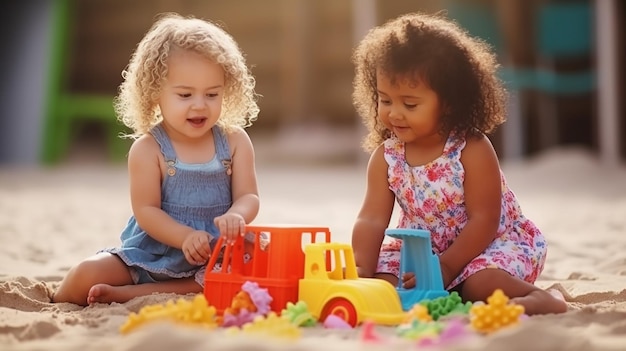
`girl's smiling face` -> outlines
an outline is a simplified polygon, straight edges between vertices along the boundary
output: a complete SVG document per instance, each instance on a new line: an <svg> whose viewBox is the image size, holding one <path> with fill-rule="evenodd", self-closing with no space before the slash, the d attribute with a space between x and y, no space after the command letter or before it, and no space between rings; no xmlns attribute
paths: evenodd
<svg viewBox="0 0 626 351"><path fill-rule="evenodd" d="M419 79L407 79L407 77L399 76L392 80L387 75L377 72L378 115L382 123L401 141L407 143L419 143L440 139L440 118L442 111L441 103L436 92L429 87L425 82Z"/></svg>
<svg viewBox="0 0 626 351"><path fill-rule="evenodd" d="M225 81L225 76L222 66L193 51L178 49L174 48L169 56L167 64L168 68L167 76L162 86L158 101L165 127L170 131L189 138L196 138L204 136L213 127L220 117L222 106Z"/></svg>

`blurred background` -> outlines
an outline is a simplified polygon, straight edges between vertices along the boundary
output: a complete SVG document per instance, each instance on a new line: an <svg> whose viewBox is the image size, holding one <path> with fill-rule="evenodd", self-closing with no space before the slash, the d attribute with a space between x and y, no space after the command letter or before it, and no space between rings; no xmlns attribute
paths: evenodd
<svg viewBox="0 0 626 351"><path fill-rule="evenodd" d="M281 0L8 0L1 3L2 29L0 124L0 164L59 165L83 158L122 163L129 143L116 137L123 128L116 122L111 102L122 79L120 75L135 47L160 12L176 12L214 21L222 25L239 43L256 77L261 113L249 132L254 142L262 146L257 152L268 160L361 162L366 158L359 145L364 131L351 103L353 70L351 55L354 46L370 28L398 15L415 11L433 12L444 11L469 31L492 44L501 64L500 74L510 90L508 121L491 137L501 160L524 159L552 148L573 145L587 149L608 164L619 164L626 154L624 42L626 3L616 0Z"/></svg>

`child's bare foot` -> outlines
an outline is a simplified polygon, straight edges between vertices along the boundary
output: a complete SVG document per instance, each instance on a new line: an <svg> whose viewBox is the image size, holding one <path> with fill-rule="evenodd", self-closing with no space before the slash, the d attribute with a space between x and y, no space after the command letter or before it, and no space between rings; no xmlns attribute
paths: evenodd
<svg viewBox="0 0 626 351"><path fill-rule="evenodd" d="M535 290L523 297L512 298L509 302L521 305L525 308L525 314L530 315L539 314L562 313L567 312L567 305L563 295L558 290L552 289L546 290Z"/></svg>
<svg viewBox="0 0 626 351"><path fill-rule="evenodd" d="M128 301L129 299L124 292L126 287L122 286L113 286L106 284L96 284L90 288L87 298L87 303L90 305L96 303L107 303L118 302L120 303Z"/></svg>

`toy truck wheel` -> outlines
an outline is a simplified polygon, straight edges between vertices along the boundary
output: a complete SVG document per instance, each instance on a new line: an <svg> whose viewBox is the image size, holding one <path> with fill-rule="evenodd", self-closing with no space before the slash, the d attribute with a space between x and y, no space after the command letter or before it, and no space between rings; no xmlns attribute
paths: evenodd
<svg viewBox="0 0 626 351"><path fill-rule="evenodd" d="M355 308L351 302L344 298L334 298L325 305L322 312L321 316L321 320L325 320L331 314L341 318L353 327L356 327L358 319L357 312Z"/></svg>

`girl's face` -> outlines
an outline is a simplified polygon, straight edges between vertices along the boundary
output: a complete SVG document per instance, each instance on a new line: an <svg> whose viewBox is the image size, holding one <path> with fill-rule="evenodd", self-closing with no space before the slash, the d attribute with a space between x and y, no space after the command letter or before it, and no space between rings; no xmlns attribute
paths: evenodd
<svg viewBox="0 0 626 351"><path fill-rule="evenodd" d="M216 123L221 113L225 81L224 72L222 66L192 51L175 49L170 54L168 60L168 73L162 87L158 102L166 129L176 134L180 137L197 138L205 136Z"/></svg>
<svg viewBox="0 0 626 351"><path fill-rule="evenodd" d="M411 80L400 77L393 82L385 75L377 72L378 115L383 125L399 138L403 142L407 143L437 140L441 137L439 133L440 127L441 104L437 94L427 85L420 80Z"/></svg>

